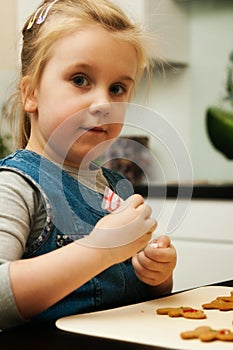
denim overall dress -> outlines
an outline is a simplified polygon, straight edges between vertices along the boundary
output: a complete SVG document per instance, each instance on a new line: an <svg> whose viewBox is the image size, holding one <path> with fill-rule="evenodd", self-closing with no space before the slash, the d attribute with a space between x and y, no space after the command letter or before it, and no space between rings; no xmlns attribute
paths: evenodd
<svg viewBox="0 0 233 350"><path fill-rule="evenodd" d="M23 257L24 259L33 257L47 253L88 235L95 225L103 216L107 214L101 207L103 195L84 186L55 164L33 152L25 150L19 150L0 161L0 170L14 171L24 177L35 190L39 190L42 195L47 214L47 218L43 231L39 236L31 245L26 247ZM149 298L147 286L136 277L130 259L124 262L114 265L93 278L57 303L34 318L34 321L53 320L65 316L79 313L90 312L111 308L144 301ZM116 173L109 169L103 168L103 172L111 188L121 196L125 200L132 192L132 187L129 189L127 182L121 175ZM66 274L66 262L64 261L63 269Z"/></svg>

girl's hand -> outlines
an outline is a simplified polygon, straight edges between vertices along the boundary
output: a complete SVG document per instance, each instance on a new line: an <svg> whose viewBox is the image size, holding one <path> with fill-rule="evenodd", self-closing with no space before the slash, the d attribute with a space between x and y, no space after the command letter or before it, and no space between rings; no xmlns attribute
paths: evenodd
<svg viewBox="0 0 233 350"><path fill-rule="evenodd" d="M152 233L155 229L157 225L155 220L151 216L152 209L144 202L143 196L137 195L133 195L116 211L102 218L96 225L92 232L86 237L75 242L80 244L95 248L101 248L110 249L110 253L113 259L118 259L112 263L114 263L126 260L127 259L135 254L146 246L151 237Z"/></svg>
<svg viewBox="0 0 233 350"><path fill-rule="evenodd" d="M169 292L172 286L172 273L175 267L177 258L175 249L170 240L169 236L161 236L157 239L147 245L144 249L135 255L132 259L132 263L134 267L137 277L143 282L151 286L159 287L160 294L163 290L163 286ZM156 243L157 247L152 245Z"/></svg>

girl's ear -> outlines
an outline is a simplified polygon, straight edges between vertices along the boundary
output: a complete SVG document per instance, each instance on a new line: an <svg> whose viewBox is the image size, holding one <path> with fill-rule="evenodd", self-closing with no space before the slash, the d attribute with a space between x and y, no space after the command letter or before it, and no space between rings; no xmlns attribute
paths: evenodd
<svg viewBox="0 0 233 350"><path fill-rule="evenodd" d="M36 112L37 110L37 100L35 96L34 91L31 91L31 83L30 78L29 76L25 76L22 78L21 85L21 93L22 101L24 108L25 112L32 113Z"/></svg>

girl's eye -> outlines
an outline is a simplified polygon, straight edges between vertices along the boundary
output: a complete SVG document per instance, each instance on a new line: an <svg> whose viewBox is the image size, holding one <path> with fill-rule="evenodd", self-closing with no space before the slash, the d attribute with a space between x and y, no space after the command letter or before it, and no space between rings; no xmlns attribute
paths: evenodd
<svg viewBox="0 0 233 350"><path fill-rule="evenodd" d="M115 95L122 95L125 91L126 89L120 85L119 84L115 84L110 87L110 92Z"/></svg>
<svg viewBox="0 0 233 350"><path fill-rule="evenodd" d="M81 87L83 87L84 85L84 87L89 85L89 83L87 79L88 78L83 77L85 76L79 75L72 78L72 79L75 85Z"/></svg>

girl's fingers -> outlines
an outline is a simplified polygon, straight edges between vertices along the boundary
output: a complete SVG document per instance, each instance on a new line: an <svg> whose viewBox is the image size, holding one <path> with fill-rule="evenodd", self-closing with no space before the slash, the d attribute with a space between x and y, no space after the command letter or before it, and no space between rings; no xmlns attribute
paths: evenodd
<svg viewBox="0 0 233 350"><path fill-rule="evenodd" d="M137 194L135 194L133 195L126 200L125 202L128 206L136 208L143 204L144 203L144 199L141 195Z"/></svg>

